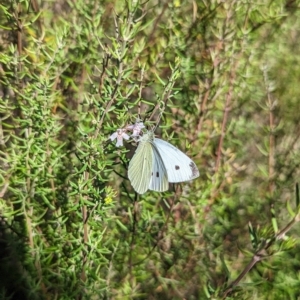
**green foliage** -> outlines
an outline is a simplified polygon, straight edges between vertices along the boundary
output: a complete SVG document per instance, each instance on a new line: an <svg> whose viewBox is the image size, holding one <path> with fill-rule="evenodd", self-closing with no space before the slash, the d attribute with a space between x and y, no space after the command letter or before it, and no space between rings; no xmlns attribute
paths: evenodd
<svg viewBox="0 0 300 300"><path fill-rule="evenodd" d="M299 236L293 226L299 222L299 188L293 195L299 176L300 155L297 81L299 77L298 56L299 14L297 1L179 1L95 1L91 0L43 2L25 0L21 1L4 1L0 6L0 253L0 299L288 299L296 299L299 295ZM193 159L199 168L201 176L192 182L174 185L166 193L148 192L142 196L136 195L127 178L127 167L136 145L130 141L119 149L108 137L118 129L134 123L140 117L148 127L156 127L156 134L176 145Z"/></svg>

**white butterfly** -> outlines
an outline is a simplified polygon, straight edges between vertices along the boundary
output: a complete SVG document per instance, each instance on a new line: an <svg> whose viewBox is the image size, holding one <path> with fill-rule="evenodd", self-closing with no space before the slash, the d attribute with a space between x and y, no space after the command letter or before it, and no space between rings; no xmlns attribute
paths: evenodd
<svg viewBox="0 0 300 300"><path fill-rule="evenodd" d="M153 131L149 131L140 137L138 146L134 155L129 164L128 176L135 191L141 194L145 193L148 189L161 192L168 190L169 186L169 182L174 183L188 181L198 177L199 175L199 170L193 161L181 151L169 143L155 137Z"/></svg>

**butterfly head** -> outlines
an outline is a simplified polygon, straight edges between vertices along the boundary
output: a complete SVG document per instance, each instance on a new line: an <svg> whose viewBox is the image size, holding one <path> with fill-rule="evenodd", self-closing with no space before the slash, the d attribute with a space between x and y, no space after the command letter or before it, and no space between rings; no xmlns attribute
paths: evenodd
<svg viewBox="0 0 300 300"><path fill-rule="evenodd" d="M153 131L148 131L142 135L139 139L139 142L152 142L154 140L155 136Z"/></svg>

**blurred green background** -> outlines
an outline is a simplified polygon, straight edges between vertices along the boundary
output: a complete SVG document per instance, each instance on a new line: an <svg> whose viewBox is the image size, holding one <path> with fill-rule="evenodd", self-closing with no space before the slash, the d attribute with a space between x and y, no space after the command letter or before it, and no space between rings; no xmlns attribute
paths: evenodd
<svg viewBox="0 0 300 300"><path fill-rule="evenodd" d="M0 5L0 299L300 299L299 219L299 197L296 185L299 180L300 146L299 136L300 20L299 1L289 0L239 1L235 0L113 1L76 0L62 1L4 1ZM139 116L149 128L157 126L156 135L175 145L195 161L200 171L200 177L189 183L171 185L169 191L164 193L149 191L141 196L135 193L127 177L127 167L137 144L128 141L119 149L108 138L113 132L135 122Z"/></svg>

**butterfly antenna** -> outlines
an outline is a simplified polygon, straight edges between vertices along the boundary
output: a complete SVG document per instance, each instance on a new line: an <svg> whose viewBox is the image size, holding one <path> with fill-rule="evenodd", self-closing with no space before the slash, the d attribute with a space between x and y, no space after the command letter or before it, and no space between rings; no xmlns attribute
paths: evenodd
<svg viewBox="0 0 300 300"><path fill-rule="evenodd" d="M139 101L138 104L138 119L141 119L141 101Z"/></svg>
<svg viewBox="0 0 300 300"><path fill-rule="evenodd" d="M162 111L159 115L158 120L157 118L156 124L153 129L153 132L156 130L159 124L162 117Z"/></svg>

